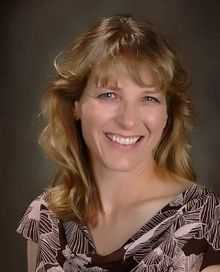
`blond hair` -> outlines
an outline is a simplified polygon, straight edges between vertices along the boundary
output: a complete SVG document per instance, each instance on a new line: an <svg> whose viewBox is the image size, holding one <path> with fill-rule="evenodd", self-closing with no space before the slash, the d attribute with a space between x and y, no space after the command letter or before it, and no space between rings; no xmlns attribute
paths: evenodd
<svg viewBox="0 0 220 272"><path fill-rule="evenodd" d="M155 150L154 158L157 165L179 177L189 180L194 180L195 178L191 163L189 137L189 133L192 127L192 103L187 93L188 87L188 81L184 70L175 52L170 46L165 38L148 22L139 22L130 16L113 16L108 18L104 18L74 41L73 46L60 54L56 60L55 65L59 76L48 88L43 98L42 105L42 111L47 120L47 125L40 137L40 143L46 152L49 158L55 161L57 165L57 171L53 185L49 190L49 208L56 213L59 218L77 220L81 222L89 222L95 224L97 212L102 209L99 193L93 173L86 146L81 133L80 121L73 117L74 107L74 101L79 101L91 73L96 68L98 80L105 81L109 78L114 65L122 64L136 81L141 84L140 68L147 64L155 74L161 89L165 92L167 99L168 121L160 142Z"/></svg>

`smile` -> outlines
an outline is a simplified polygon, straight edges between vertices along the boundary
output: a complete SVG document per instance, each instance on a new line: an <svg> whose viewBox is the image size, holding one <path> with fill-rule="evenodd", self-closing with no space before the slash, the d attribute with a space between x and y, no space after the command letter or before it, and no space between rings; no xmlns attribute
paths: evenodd
<svg viewBox="0 0 220 272"><path fill-rule="evenodd" d="M110 133L106 133L106 136L112 141L122 145L133 145L137 143L140 139L143 136L129 136L125 137L115 134Z"/></svg>

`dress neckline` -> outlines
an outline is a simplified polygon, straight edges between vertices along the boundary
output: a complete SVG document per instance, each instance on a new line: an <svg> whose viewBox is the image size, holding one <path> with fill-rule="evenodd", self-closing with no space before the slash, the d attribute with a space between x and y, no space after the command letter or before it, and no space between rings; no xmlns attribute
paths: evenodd
<svg viewBox="0 0 220 272"><path fill-rule="evenodd" d="M117 249L110 253L104 255L100 254L97 253L97 251L94 240L90 231L87 225L82 225L82 229L86 234L86 235L90 242L93 248L93 255L97 256L99 259L104 258L108 258L117 254L121 251L119 250L124 250L125 245L126 245L132 241L137 239L138 236L141 235L142 231L145 230L145 233L147 228L149 228L149 230L154 226L156 219L159 215L163 214L163 212L168 210L168 208L178 206L178 199L182 199L184 194L185 194L196 188L198 188L199 185L195 183L191 183L190 185L185 188L184 189L184 190L178 193L177 194L172 200L167 203L161 208L148 220L129 238L127 240L121 247Z"/></svg>

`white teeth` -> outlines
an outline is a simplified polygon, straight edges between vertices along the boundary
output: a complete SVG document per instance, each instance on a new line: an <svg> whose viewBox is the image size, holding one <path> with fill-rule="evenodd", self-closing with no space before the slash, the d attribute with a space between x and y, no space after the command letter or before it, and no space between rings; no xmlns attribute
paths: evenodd
<svg viewBox="0 0 220 272"><path fill-rule="evenodd" d="M108 134L108 135L114 143L115 142L116 142L123 145L128 145L135 144L140 137L136 137L132 136L128 137L123 137L116 135L112 135Z"/></svg>

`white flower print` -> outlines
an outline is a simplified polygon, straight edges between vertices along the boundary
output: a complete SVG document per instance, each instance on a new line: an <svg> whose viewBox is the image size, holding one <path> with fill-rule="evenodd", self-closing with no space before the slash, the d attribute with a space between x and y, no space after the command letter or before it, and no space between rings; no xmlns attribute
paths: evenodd
<svg viewBox="0 0 220 272"><path fill-rule="evenodd" d="M203 259L207 251L215 253L216 263L220 257L220 201L214 194L197 185L193 185L190 189L186 190L183 194L178 195L176 199L159 212L137 232L121 250L117 252L117 257L116 261L123 265L123 262L131 261L132 267L129 271L136 272L198 272L204 264ZM72 221L64 222L56 217L53 213L48 210L47 203L47 194L45 193L31 203L24 216L18 229L18 232L23 234L25 238L33 240L39 243L40 251L35 272L108 272L112 271L100 267L103 259L93 253L94 245L85 226ZM209 261L206 255L205 264L207 267Z"/></svg>
<svg viewBox="0 0 220 272"><path fill-rule="evenodd" d="M64 270L59 266L55 266L50 268L46 271L49 272L64 272Z"/></svg>

